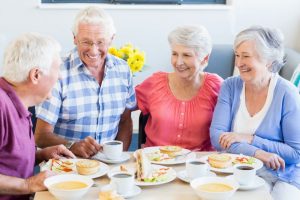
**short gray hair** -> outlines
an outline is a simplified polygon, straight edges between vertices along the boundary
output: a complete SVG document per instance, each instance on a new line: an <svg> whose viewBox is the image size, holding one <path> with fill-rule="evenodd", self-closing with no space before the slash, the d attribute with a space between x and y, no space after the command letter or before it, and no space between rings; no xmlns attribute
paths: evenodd
<svg viewBox="0 0 300 200"><path fill-rule="evenodd" d="M267 61L272 63L270 70L270 71L275 73L278 72L285 63L285 58L284 47L283 40L284 42L284 37L281 31L277 29L273 29L260 26L254 26L240 32L236 37L234 43L234 49L236 50L238 46L242 43L246 41L254 41L255 43L256 50L258 54L259 58L267 60Z"/></svg>
<svg viewBox="0 0 300 200"><path fill-rule="evenodd" d="M180 26L169 33L168 40L170 45L175 44L182 45L191 48L193 48L195 52L196 52L200 59L202 59L207 55L211 53L212 48L212 44L211 37L209 33L205 27L201 26Z"/></svg>
<svg viewBox="0 0 300 200"><path fill-rule="evenodd" d="M43 73L48 74L51 68L54 59L59 55L61 48L60 44L55 40L53 38L35 33L25 33L20 36L10 43L6 49L4 56L3 77L11 81L16 82L21 82L26 80L28 76L29 71L34 68L39 68Z"/></svg>
<svg viewBox="0 0 300 200"><path fill-rule="evenodd" d="M113 20L110 15L107 14L104 10L99 7L95 6L90 6L80 11L77 15L75 19L75 21L73 25L73 33L75 37L78 33L78 30L79 24L83 23L88 24L99 25L103 27L105 31L105 37L108 38L112 37L116 32L116 31Z"/></svg>

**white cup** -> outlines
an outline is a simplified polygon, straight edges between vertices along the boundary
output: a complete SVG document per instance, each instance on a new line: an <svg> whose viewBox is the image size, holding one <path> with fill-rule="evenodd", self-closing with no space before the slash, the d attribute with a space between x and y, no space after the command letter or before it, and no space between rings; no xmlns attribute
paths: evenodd
<svg viewBox="0 0 300 200"><path fill-rule="evenodd" d="M249 185L253 184L256 174L256 170L253 166L245 164L237 164L239 165L235 165L233 169L234 178L237 180L240 185Z"/></svg>
<svg viewBox="0 0 300 200"><path fill-rule="evenodd" d="M103 152L104 154L108 159L115 160L119 159L121 157L123 150L123 143L122 141L112 140L114 141L109 141L105 142L102 144L103 148Z"/></svg>
<svg viewBox="0 0 300 200"><path fill-rule="evenodd" d="M208 170L208 164L204 162L199 160L200 159L188 159L186 162L186 170L187 176L191 179L197 178L198 177L205 176L207 174Z"/></svg>
<svg viewBox="0 0 300 200"><path fill-rule="evenodd" d="M126 172L117 172L113 174L112 173L111 180L111 184L113 188L114 189L116 190L118 194L123 195L127 193L131 193L129 192L132 191L134 184L134 175L130 173Z"/></svg>

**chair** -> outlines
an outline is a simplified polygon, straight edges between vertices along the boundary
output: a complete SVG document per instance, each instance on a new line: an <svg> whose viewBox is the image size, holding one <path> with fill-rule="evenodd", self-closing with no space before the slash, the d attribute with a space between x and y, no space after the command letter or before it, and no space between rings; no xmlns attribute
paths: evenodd
<svg viewBox="0 0 300 200"><path fill-rule="evenodd" d="M145 128L147 121L149 117L149 114L145 115L144 115L141 113L140 112L139 118L139 122L138 137L138 149L140 149L142 144L144 144L146 140L146 135Z"/></svg>
<svg viewBox="0 0 300 200"><path fill-rule="evenodd" d="M28 108L29 113L30 111L32 115L31 118L33 126L32 129L34 134L35 130L36 124L36 122L35 107L33 106L31 107Z"/></svg>

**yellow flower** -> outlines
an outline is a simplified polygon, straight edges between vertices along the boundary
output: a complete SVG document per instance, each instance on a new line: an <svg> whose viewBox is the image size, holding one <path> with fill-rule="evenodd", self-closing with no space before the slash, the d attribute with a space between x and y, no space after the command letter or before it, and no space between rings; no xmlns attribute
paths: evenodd
<svg viewBox="0 0 300 200"><path fill-rule="evenodd" d="M126 61L130 68L132 73L134 74L136 72L141 71L145 63L145 53L140 51L139 49L134 47L132 44L128 43L118 49L114 47L110 47L109 49L109 53L118 57Z"/></svg>

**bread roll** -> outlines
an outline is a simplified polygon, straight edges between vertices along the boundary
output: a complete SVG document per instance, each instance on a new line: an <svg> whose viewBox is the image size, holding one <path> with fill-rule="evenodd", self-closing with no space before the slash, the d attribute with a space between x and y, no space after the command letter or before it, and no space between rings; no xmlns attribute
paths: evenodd
<svg viewBox="0 0 300 200"><path fill-rule="evenodd" d="M100 162L95 160L92 160L85 159L81 160L77 162L76 161L76 166L78 174L85 175L96 174L94 173L98 172L100 166Z"/></svg>
<svg viewBox="0 0 300 200"><path fill-rule="evenodd" d="M226 168L231 166L232 164L232 159L230 155L226 154L212 154L208 156L208 161L211 167L218 168Z"/></svg>
<svg viewBox="0 0 300 200"><path fill-rule="evenodd" d="M161 153L167 154L171 157L173 157L177 155L175 154L179 152L183 149L181 147L177 146L163 146L159 148Z"/></svg>

